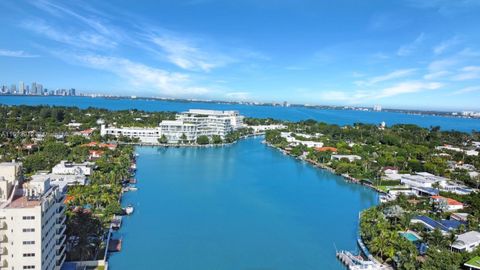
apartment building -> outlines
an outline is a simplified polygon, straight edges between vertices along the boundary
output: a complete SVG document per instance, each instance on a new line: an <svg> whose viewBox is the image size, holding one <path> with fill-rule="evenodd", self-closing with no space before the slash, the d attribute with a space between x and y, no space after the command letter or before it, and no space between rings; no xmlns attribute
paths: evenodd
<svg viewBox="0 0 480 270"><path fill-rule="evenodd" d="M49 179L35 179L28 182L24 182L21 175L22 164L15 162L10 163L0 163L0 191L3 195L0 204L0 269L8 269L12 270L27 269L56 270L60 269L65 259L65 237L66 224L65 207L63 203L64 195L58 186L51 185Z"/></svg>
<svg viewBox="0 0 480 270"><path fill-rule="evenodd" d="M138 138L141 142L148 143L157 143L159 138L165 136L169 143L178 143L185 134L186 141L195 141L198 136L204 135L210 137L217 135L223 138L229 133L239 128L243 127L243 122L244 116L241 116L238 111L227 111L205 110L190 109L189 111L183 112L176 115L176 120L168 120L160 122L158 127L152 128L122 127L123 128L101 126L101 135L112 135L118 137L123 136L133 138Z"/></svg>

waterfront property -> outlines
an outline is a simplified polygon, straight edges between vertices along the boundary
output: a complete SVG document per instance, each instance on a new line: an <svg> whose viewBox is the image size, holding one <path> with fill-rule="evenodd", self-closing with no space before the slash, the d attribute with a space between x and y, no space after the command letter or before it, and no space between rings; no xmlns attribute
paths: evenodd
<svg viewBox="0 0 480 270"><path fill-rule="evenodd" d="M465 225L465 223L457 220L439 220L441 221L434 220L429 217L425 216L417 216L411 219L411 223L419 223L423 225L426 229L431 231L432 230L438 229L443 233L441 234L447 235L453 230L458 229L462 224Z"/></svg>
<svg viewBox="0 0 480 270"><path fill-rule="evenodd" d="M101 126L101 135L112 135L118 137L122 136L139 139L142 143L158 143L160 139L164 137L168 143L177 143L182 141L187 142L193 142L200 136L204 136L211 137L215 135L219 136L223 139L229 133L243 127L243 119L245 118L236 111L226 111L204 110L191 109L176 115L176 120L165 120L159 123L159 127L151 128L125 127L107 127L104 125Z"/></svg>
<svg viewBox="0 0 480 270"><path fill-rule="evenodd" d="M50 184L49 179L35 179L24 183L21 174L21 163L1 163L0 177L1 181L0 190L2 197L0 204L0 246L2 253L0 259L0 267L11 269L36 269L59 270L65 260L65 237L66 224L65 207L63 203L64 195L60 188Z"/></svg>
<svg viewBox="0 0 480 270"><path fill-rule="evenodd" d="M52 168L52 174L65 175L87 175L85 176L91 175L93 163L90 162L76 163L71 162L64 160Z"/></svg>

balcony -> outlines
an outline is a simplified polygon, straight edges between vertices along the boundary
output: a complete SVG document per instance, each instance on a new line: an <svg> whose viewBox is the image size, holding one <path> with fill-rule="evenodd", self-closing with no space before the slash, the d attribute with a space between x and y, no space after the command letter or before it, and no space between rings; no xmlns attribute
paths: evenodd
<svg viewBox="0 0 480 270"><path fill-rule="evenodd" d="M0 243L7 243L8 241L8 237L4 234L0 234Z"/></svg>
<svg viewBox="0 0 480 270"><path fill-rule="evenodd" d="M66 254L64 253L59 257L61 258L57 259L56 265L59 266L61 266L65 260Z"/></svg>
<svg viewBox="0 0 480 270"><path fill-rule="evenodd" d="M9 229L7 227L7 223L5 221L1 221L0 224L0 230L4 230Z"/></svg>
<svg viewBox="0 0 480 270"><path fill-rule="evenodd" d="M3 255L8 255L8 251L7 247L0 247L0 255L5 256Z"/></svg>
<svg viewBox="0 0 480 270"><path fill-rule="evenodd" d="M56 230L56 234L58 235L62 235L64 234L66 229L66 225L62 225L61 227Z"/></svg>
<svg viewBox="0 0 480 270"><path fill-rule="evenodd" d="M56 243L57 247L58 248L62 247L60 246L64 244L66 239L66 235L64 233L64 235L59 238L61 239L57 239Z"/></svg>
<svg viewBox="0 0 480 270"><path fill-rule="evenodd" d="M6 259L2 259L0 262L0 268L8 268L8 261Z"/></svg>
<svg viewBox="0 0 480 270"><path fill-rule="evenodd" d="M62 214L65 212L65 207L66 209L65 205L61 205L58 209L57 207L56 213L61 215Z"/></svg>
<svg viewBox="0 0 480 270"><path fill-rule="evenodd" d="M65 196L66 195L62 194L60 195L56 198L56 202L59 203L63 203L64 199L65 201Z"/></svg>
<svg viewBox="0 0 480 270"><path fill-rule="evenodd" d="M56 255L59 256L60 256L64 255L65 251L65 245L64 245L60 246L60 248L56 251Z"/></svg>
<svg viewBox="0 0 480 270"><path fill-rule="evenodd" d="M56 224L57 225L61 225L65 224L66 218L66 216L64 215L62 216L58 218L57 217Z"/></svg>

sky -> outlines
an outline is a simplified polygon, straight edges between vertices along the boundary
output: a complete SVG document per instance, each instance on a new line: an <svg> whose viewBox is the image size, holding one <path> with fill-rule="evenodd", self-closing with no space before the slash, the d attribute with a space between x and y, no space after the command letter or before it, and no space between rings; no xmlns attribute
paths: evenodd
<svg viewBox="0 0 480 270"><path fill-rule="evenodd" d="M79 92L160 97L296 103L318 105L371 106L377 104L387 108L457 110L480 110L480 0L337 0L333 1L311 0L179 0L171 1L155 0L77 1L31 0L1 0L0 7L0 84L39 82L50 89L75 87Z"/></svg>

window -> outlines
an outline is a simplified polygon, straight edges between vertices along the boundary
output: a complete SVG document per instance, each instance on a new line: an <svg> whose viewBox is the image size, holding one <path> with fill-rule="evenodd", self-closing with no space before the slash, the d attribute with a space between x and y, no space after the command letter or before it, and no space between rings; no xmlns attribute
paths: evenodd
<svg viewBox="0 0 480 270"><path fill-rule="evenodd" d="M23 241L23 244L26 245L31 245L35 244L35 241Z"/></svg>
<svg viewBox="0 0 480 270"><path fill-rule="evenodd" d="M25 228L24 227L23 232L35 232L35 229L33 228Z"/></svg>
<svg viewBox="0 0 480 270"><path fill-rule="evenodd" d="M34 257L35 255L35 253L25 253L24 252L23 257Z"/></svg>
<svg viewBox="0 0 480 270"><path fill-rule="evenodd" d="M23 220L34 220L35 218L35 216L23 216Z"/></svg>
<svg viewBox="0 0 480 270"><path fill-rule="evenodd" d="M33 265L25 265L24 264L23 269L35 269L35 266Z"/></svg>

